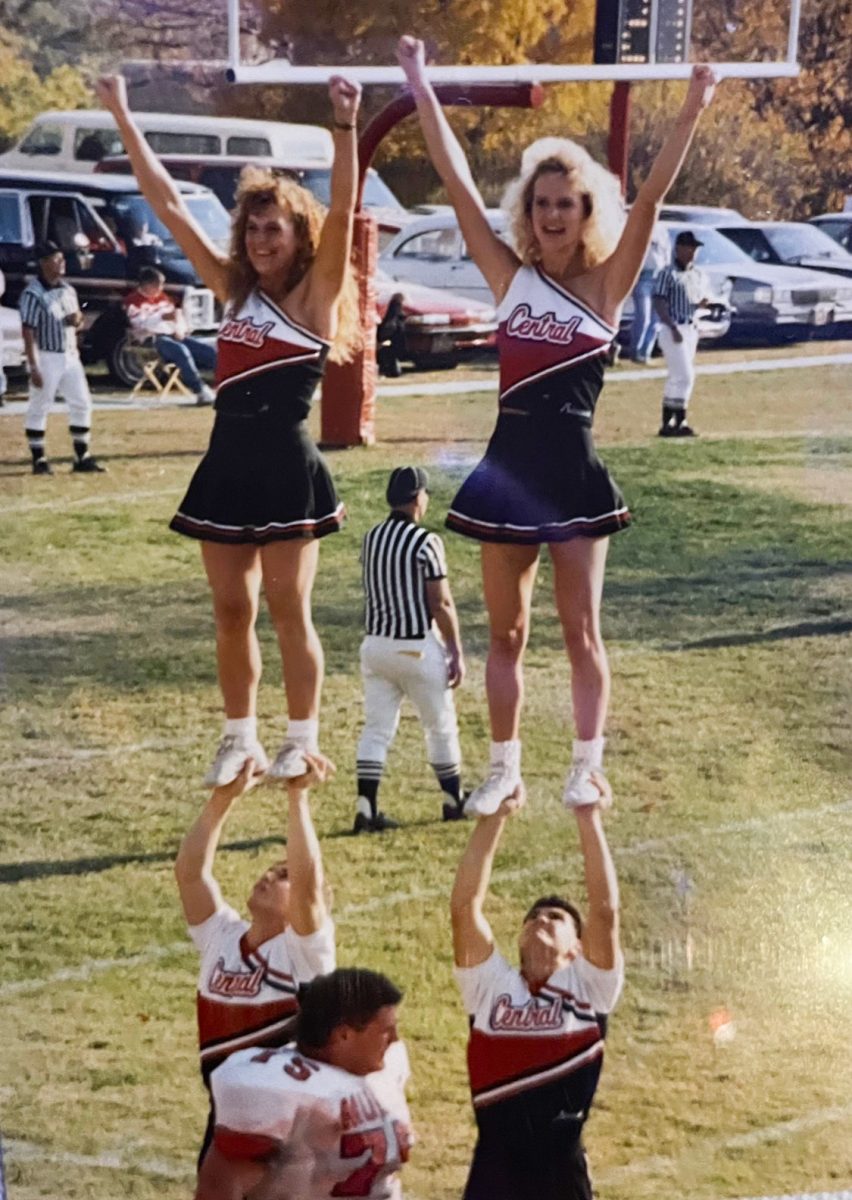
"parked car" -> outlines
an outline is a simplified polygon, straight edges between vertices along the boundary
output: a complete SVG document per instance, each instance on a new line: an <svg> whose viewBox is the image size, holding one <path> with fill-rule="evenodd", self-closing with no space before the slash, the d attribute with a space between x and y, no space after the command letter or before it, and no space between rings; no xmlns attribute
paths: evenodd
<svg viewBox="0 0 852 1200"><path fill-rule="evenodd" d="M478 268L469 257L454 212L442 210L410 222L385 249L380 256L380 267L397 280L410 280L487 303L493 303L491 291ZM731 321L724 289L713 296L717 304L699 313L699 328L702 339L714 339L725 335ZM488 219L495 231L507 237L507 216L500 208L488 211ZM627 339L632 318L632 303L628 298L621 320L620 342Z"/></svg>
<svg viewBox="0 0 852 1200"><path fill-rule="evenodd" d="M20 316L16 310L0 304L0 361L4 370L13 372L23 370L26 361Z"/></svg>
<svg viewBox="0 0 852 1200"><path fill-rule="evenodd" d="M663 205L660 211L660 219L665 220L688 222L692 224L715 225L723 221L731 223L740 223L746 220L737 210L722 207L670 204Z"/></svg>
<svg viewBox="0 0 852 1200"><path fill-rule="evenodd" d="M379 320L384 316L391 298L396 293L402 293L405 322L405 357L423 370L454 366L470 355L493 349L496 345L497 320L494 307L472 299L409 282L398 282L379 270L376 275L377 316Z"/></svg>
<svg viewBox="0 0 852 1200"><path fill-rule="evenodd" d="M156 154L197 154L209 158L222 155L277 156L295 155L302 159L329 165L333 155L332 134L324 127L253 119L194 115L136 112L133 117ZM112 113L102 110L67 110L40 113L14 147L0 156L0 169L43 170L83 172L92 171L105 156L125 153Z"/></svg>
<svg viewBox="0 0 852 1200"><path fill-rule="evenodd" d="M391 278L418 283L428 287L448 290L458 295L492 305L493 297L484 277L468 255L455 213L451 210L438 212L412 220L385 246L379 257L379 265ZM505 234L508 219L502 209L490 209L487 215L492 226L499 234Z"/></svg>
<svg viewBox="0 0 852 1200"><path fill-rule="evenodd" d="M25 352L20 318L17 311L5 306L0 303L0 366L4 371L22 369L25 361ZM2 301L6 288L4 272L0 269L0 301Z"/></svg>
<svg viewBox="0 0 852 1200"><path fill-rule="evenodd" d="M213 293L201 284L195 271L164 225L160 222L132 178L105 176L0 171L0 267L6 274L6 304L15 306L26 282L35 273L34 246L47 238L56 242L65 253L68 280L77 289L85 320L80 349L85 363L105 360L113 376L126 387L137 381L138 357L127 354L127 325L121 299L136 286L140 266L156 265L166 277L166 288L183 309L189 331L198 336L214 332L218 321ZM189 183L178 184L188 207L215 244L227 248L230 227L229 216L211 190Z"/></svg>
<svg viewBox="0 0 852 1200"><path fill-rule="evenodd" d="M810 223L814 225L829 236L843 248L852 253L852 212L843 212L845 213L824 214L811 218Z"/></svg>
<svg viewBox="0 0 852 1200"><path fill-rule="evenodd" d="M210 188L229 212L233 209L240 173L245 166L254 165L290 175L307 188L326 206L330 201L331 166L292 154L275 158L252 156L225 156L214 158L204 155L183 155L161 154L160 160L174 179L194 182ZM366 175L363 199L364 206L375 216L386 241L412 218L377 172L370 167ZM123 155L104 158L96 167L96 173L132 174L130 160Z"/></svg>
<svg viewBox="0 0 852 1200"><path fill-rule="evenodd" d="M720 223L717 228L756 262L808 268L852 278L852 255L821 230L806 222L767 222L728 225Z"/></svg>
<svg viewBox="0 0 852 1200"><path fill-rule="evenodd" d="M702 243L695 260L709 275L717 292L727 296L733 308L729 337L733 340L776 341L807 338L836 322L848 321L852 316L852 289L844 280L832 275L796 267L756 262L718 230L707 225L692 229L688 224L665 221L664 225L673 240L679 232L691 229Z"/></svg>

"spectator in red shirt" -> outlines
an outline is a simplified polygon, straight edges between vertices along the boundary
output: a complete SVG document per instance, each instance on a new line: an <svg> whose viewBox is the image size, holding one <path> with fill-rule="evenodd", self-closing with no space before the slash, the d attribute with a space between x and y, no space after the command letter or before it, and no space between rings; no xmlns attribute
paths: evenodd
<svg viewBox="0 0 852 1200"><path fill-rule="evenodd" d="M179 367L181 380L195 394L197 405L212 405L216 394L201 378L199 370L214 371L216 366L216 350L214 346L188 335L184 316L164 290L165 276L153 266L146 266L140 269L137 289L125 297L124 304L132 335L137 341L152 339L157 351L162 359Z"/></svg>

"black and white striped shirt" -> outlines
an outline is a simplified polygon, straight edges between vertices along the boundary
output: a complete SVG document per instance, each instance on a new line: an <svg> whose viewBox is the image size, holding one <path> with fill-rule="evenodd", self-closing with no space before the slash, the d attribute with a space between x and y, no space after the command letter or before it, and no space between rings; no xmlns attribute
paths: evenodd
<svg viewBox="0 0 852 1200"><path fill-rule="evenodd" d="M688 325L692 323L695 311L700 301L708 297L709 289L705 273L691 264L685 268L681 268L675 263L663 269L655 279L653 296L663 298L667 301L672 321L676 325Z"/></svg>
<svg viewBox="0 0 852 1200"><path fill-rule="evenodd" d="M371 529L364 537L361 553L362 575L365 597L365 627L368 634L404 639L419 639L425 637L433 624L426 596L425 582L443 579L447 573L443 543L439 536L421 527L403 513L394 510L386 519Z"/></svg>
<svg viewBox="0 0 852 1200"><path fill-rule="evenodd" d="M63 353L76 350L76 331L74 327L65 323L65 317L79 310L77 294L73 287L61 280L50 287L39 276L30 282L22 291L19 302L21 324L33 330L39 350L46 352Z"/></svg>

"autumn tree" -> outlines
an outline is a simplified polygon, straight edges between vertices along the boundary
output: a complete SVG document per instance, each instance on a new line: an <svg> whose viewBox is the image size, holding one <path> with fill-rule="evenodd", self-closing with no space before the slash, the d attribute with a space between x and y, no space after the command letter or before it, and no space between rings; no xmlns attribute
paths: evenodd
<svg viewBox="0 0 852 1200"><path fill-rule="evenodd" d="M71 65L58 65L44 77L40 77L28 55L26 43L4 30L0 34L0 149L7 148L24 130L38 113L50 108L69 109L87 106L90 94L82 75Z"/></svg>
<svg viewBox="0 0 852 1200"><path fill-rule="evenodd" d="M703 165L711 169L710 187L716 188L718 178L727 180L728 194L738 194L742 206L755 216L760 214L808 216L814 212L841 208L843 197L852 190L852 0L807 0L802 10L798 49L801 71L796 79L761 79L739 83L727 81L720 90L718 112L712 113L717 136L710 131L711 121L703 123L692 162L697 167L704 146ZM722 5L694 5L693 45L701 56L715 60L771 60L785 56L790 0L728 0ZM716 158L707 151L715 137L721 154Z"/></svg>

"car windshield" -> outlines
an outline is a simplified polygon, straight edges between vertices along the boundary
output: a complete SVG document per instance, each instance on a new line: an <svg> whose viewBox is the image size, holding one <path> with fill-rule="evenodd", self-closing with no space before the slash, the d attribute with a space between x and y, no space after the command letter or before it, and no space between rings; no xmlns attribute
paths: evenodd
<svg viewBox="0 0 852 1200"><path fill-rule="evenodd" d="M378 207L404 211L403 207L388 186L374 170L370 169L367 174L364 190L363 202L365 207ZM301 181L323 204L328 205L330 198L330 181L331 173L329 168L305 170L301 175Z"/></svg>
<svg viewBox="0 0 852 1200"><path fill-rule="evenodd" d="M742 250L716 230L702 225L696 235L703 245L697 250L695 261L699 265L705 265L739 263L752 263L752 259ZM688 229L688 226L674 226L670 225L666 227L670 235L673 249L677 234Z"/></svg>
<svg viewBox="0 0 852 1200"><path fill-rule="evenodd" d="M824 257L849 262L850 256L829 236L813 226L803 224L786 226L764 227L763 232L780 258L785 261L792 261L797 258L813 258Z"/></svg>
<svg viewBox="0 0 852 1200"><path fill-rule="evenodd" d="M21 242L20 212L17 195L0 195L0 243L6 243L17 244Z"/></svg>
<svg viewBox="0 0 852 1200"><path fill-rule="evenodd" d="M159 219L142 194L118 194L110 205L114 218L117 233L127 245L154 245L176 249L176 243L171 233ZM222 248L227 248L230 234L230 223L226 211L213 195L184 195L189 211L214 243Z"/></svg>

